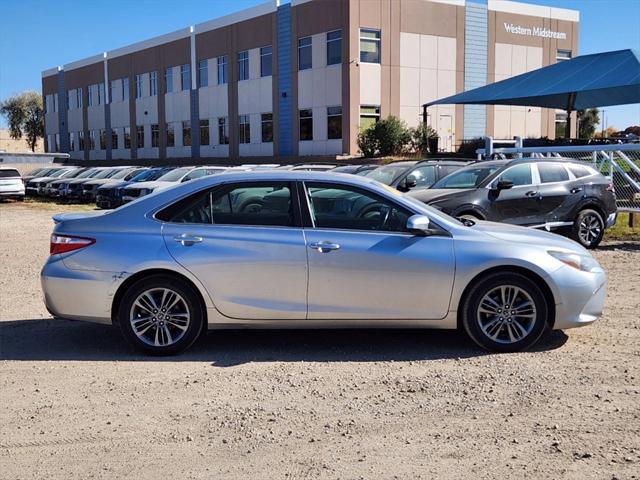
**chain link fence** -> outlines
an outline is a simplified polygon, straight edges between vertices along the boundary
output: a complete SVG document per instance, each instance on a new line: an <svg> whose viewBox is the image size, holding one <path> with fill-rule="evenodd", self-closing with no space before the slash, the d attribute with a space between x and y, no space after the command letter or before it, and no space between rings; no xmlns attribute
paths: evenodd
<svg viewBox="0 0 640 480"><path fill-rule="evenodd" d="M515 147L493 148L493 139L487 137L486 148L476 150L479 160L485 160L497 158L509 159L522 158L560 158L583 162L593 167L611 180L615 190L619 211L640 212L640 144L620 144L553 147L522 147L522 140L518 138L512 142ZM500 143L508 143L501 140Z"/></svg>

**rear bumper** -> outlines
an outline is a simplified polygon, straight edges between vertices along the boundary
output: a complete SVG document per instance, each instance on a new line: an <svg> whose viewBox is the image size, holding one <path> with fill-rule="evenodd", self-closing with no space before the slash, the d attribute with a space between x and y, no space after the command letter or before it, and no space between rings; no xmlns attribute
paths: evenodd
<svg viewBox="0 0 640 480"><path fill-rule="evenodd" d="M46 307L51 314L57 317L106 324L111 324L111 310L114 293L127 276L121 273L71 270L65 266L61 256L57 255L49 258L41 272L41 283Z"/></svg>
<svg viewBox="0 0 640 480"><path fill-rule="evenodd" d="M24 189L20 190L1 190L0 188L0 198L13 198L24 197L25 193Z"/></svg>
<svg viewBox="0 0 640 480"><path fill-rule="evenodd" d="M617 211L615 212L610 214L607 219L606 222L606 227L604 228L609 228L615 225L617 218L618 214Z"/></svg>

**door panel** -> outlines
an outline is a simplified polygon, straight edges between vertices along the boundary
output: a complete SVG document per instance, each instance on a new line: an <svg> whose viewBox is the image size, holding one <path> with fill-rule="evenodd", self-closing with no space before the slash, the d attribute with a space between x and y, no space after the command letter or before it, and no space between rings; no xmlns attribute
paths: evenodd
<svg viewBox="0 0 640 480"><path fill-rule="evenodd" d="M442 319L448 311L454 275L454 261L453 242L451 238L434 236L428 237L394 234L308 229L305 233L307 245L323 242L328 242L340 247L325 252L312 248L308 248L309 268L308 319Z"/></svg>
<svg viewBox="0 0 640 480"><path fill-rule="evenodd" d="M219 311L225 316L241 319L304 319L306 315L307 271L307 254L302 229L258 227L164 224L163 234L167 247L174 259L198 278L204 285ZM182 235L201 238L200 242L188 246L177 240Z"/></svg>
<svg viewBox="0 0 640 480"><path fill-rule="evenodd" d="M540 179L539 192L540 195L539 200L541 212L545 221L550 222L566 220L566 211L572 207L567 208L567 204L574 204L578 202L583 194L583 189L579 180L570 181L567 171L563 165L559 164L545 162L536 165Z"/></svg>
<svg viewBox="0 0 640 480"><path fill-rule="evenodd" d="M543 216L540 210L538 186L534 184L533 173L530 164L521 164L508 168L491 184L494 188L499 181L509 181L514 184L513 188L500 190L493 189L489 191L489 206L490 220L494 220L519 225L531 225L543 222Z"/></svg>

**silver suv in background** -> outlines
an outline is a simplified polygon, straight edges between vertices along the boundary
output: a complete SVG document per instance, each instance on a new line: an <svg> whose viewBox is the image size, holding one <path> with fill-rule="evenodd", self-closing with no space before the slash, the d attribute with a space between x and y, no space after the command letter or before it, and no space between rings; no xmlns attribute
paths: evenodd
<svg viewBox="0 0 640 480"><path fill-rule="evenodd" d="M0 199L11 198L19 200L23 200L25 195L25 187L21 176L18 170L13 168L0 168Z"/></svg>

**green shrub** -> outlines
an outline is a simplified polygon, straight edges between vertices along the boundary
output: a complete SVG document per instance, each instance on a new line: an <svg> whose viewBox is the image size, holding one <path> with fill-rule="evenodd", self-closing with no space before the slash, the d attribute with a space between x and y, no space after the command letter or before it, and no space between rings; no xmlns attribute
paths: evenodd
<svg viewBox="0 0 640 480"><path fill-rule="evenodd" d="M393 116L387 118L379 121L359 133L358 138L358 145L362 153L366 157L398 155L406 152L411 143L411 132L403 121Z"/></svg>
<svg viewBox="0 0 640 480"><path fill-rule="evenodd" d="M430 140L438 139L439 137L436 131L430 126L422 122L420 125L410 130L411 138L411 144L413 151L422 155L429 153L430 149Z"/></svg>

